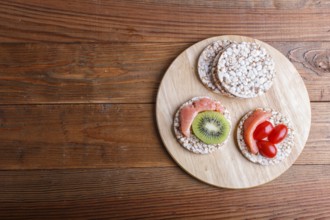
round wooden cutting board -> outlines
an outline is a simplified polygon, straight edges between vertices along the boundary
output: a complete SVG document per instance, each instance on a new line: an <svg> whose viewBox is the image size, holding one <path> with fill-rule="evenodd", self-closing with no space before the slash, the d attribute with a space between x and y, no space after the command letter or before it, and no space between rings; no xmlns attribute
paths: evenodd
<svg viewBox="0 0 330 220"><path fill-rule="evenodd" d="M207 39L197 43L187 49L178 56L168 69L163 78L158 93L156 107L156 112L158 127L161 137L167 149L176 162L187 172L196 178L202 181L215 186L227 188L247 188L257 186L269 182L284 173L295 161L302 151L307 140L311 124L311 111L308 93L301 77L291 62L277 50L265 43L255 39L239 36L221 36ZM273 58L275 62L277 74L272 87L266 94L256 98L248 99L229 98L212 92L202 85L198 77L197 72L197 61L200 54L207 45L216 40L224 40L222 39L233 40L239 42L244 41L255 42L266 48ZM295 144L289 157L278 165L263 166L250 162L243 156L238 148L236 138L236 130L238 122L243 115L258 107L270 107L289 117L293 124L295 131ZM231 113L233 128L227 144L221 149L207 155L201 155L195 154L183 148L178 142L175 137L173 129L173 117L180 105L195 96L209 96L221 101Z"/></svg>

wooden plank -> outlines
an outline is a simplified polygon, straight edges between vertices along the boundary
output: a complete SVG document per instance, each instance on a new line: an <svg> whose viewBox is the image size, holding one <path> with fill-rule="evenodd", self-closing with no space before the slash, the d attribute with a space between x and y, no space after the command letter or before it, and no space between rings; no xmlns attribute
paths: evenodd
<svg viewBox="0 0 330 220"><path fill-rule="evenodd" d="M153 102L160 80L170 62L176 56L170 49L174 47L165 48L161 52L157 48L164 44L141 45L129 44L29 44L1 44L0 49L0 99L0 104L39 103L80 103L129 102L138 103L136 102L148 103ZM164 54L160 56L159 51Z"/></svg>
<svg viewBox="0 0 330 220"><path fill-rule="evenodd" d="M54 169L77 168L106 168L129 167L161 167L176 166L160 140L154 117L154 105L124 104L72 105L32 105L0 106L0 169ZM330 138L328 132L330 128L329 114L330 103L312 103L312 127L308 142L296 164L330 164L329 156L330 152L328 145Z"/></svg>
<svg viewBox="0 0 330 220"><path fill-rule="evenodd" d="M173 162L169 158L158 137L158 131L153 118L154 105L113 105L109 104L97 105L33 105L1 106L0 148L1 152L0 169L29 169L83 167L128 167L173 166Z"/></svg>
<svg viewBox="0 0 330 220"><path fill-rule="evenodd" d="M325 42L312 42L308 43L302 42L288 43L274 42L273 45L289 58L289 59L295 66L303 79L308 90L311 101L330 101L330 74L329 76L330 68L330 53L328 49L325 49L330 47L330 44Z"/></svg>
<svg viewBox="0 0 330 220"><path fill-rule="evenodd" d="M54 219L103 218L126 219L130 218L157 219L178 218L201 219L251 219L255 218L266 219L291 219L296 218L315 219L325 219L329 216L330 194L330 172L329 165L295 165L280 177L272 182L259 187L243 190L229 190L209 186L194 179L176 167L170 168L103 169L79 170L67 170L7 171L0 171L0 190L1 194L0 201L0 219L20 219L24 218L43 219Z"/></svg>
<svg viewBox="0 0 330 220"><path fill-rule="evenodd" d="M146 4L151 4L160 3L163 5L175 6L175 7L179 6L202 7L222 9L260 9L260 8L264 9L287 10L297 10L299 9L302 14L307 12L327 10L329 6L328 2L323 0L318 1L308 0L301 1L297 0L285 1L286 0L268 1L259 0L249 1L242 0L234 1L220 0L216 1L210 0L201 1L197 0L183 0L179 1L173 0L161 0L163 1L155 0L148 1L142 0L135 2L140 2Z"/></svg>
<svg viewBox="0 0 330 220"><path fill-rule="evenodd" d="M312 123L310 132L309 137L304 150L296 162L296 164L329 164L330 160L330 153L328 145L329 145L330 139L329 130L330 132L330 119L329 115L330 107L330 102L324 103L311 103L312 111Z"/></svg>
<svg viewBox="0 0 330 220"><path fill-rule="evenodd" d="M194 42L212 36L227 34L245 35L263 40L284 41L329 41L329 27L326 25L330 18L328 5L326 1L315 1L311 0L305 1L280 1L265 3L259 1L248 3L242 1L238 4L226 1L222 1L217 3L210 1L200 4L193 4L197 1L178 3L159 1L79 1L50 0L42 2L35 0L26 1L22 0L2 1L0 12L1 42L141 42Z"/></svg>
<svg viewBox="0 0 330 220"><path fill-rule="evenodd" d="M99 44L90 43L86 44L0 44L0 104L60 103L154 103L160 81L171 62L185 49L191 45L190 43L129 43ZM267 42L279 50L291 60L303 78L312 101L330 101L330 74L330 65L326 48L330 48L330 43L312 42Z"/></svg>

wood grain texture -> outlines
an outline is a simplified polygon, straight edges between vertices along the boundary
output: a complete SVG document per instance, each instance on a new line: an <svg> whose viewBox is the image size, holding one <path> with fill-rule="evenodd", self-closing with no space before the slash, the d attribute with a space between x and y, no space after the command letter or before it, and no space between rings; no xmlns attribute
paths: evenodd
<svg viewBox="0 0 330 220"><path fill-rule="evenodd" d="M286 54L290 61L294 63L297 67L309 91L309 95L313 101L330 101L330 49L329 51L330 44L326 43L315 42L311 44L301 43L297 43L294 45L290 44L286 45ZM319 83L321 78L325 83Z"/></svg>
<svg viewBox="0 0 330 220"><path fill-rule="evenodd" d="M163 78L159 88L156 105L156 115L158 128L163 142L169 152L175 161L187 172L198 179L206 183L216 186L236 189L254 187L268 182L276 178L288 169L296 160L303 149L307 140L311 124L311 113L309 97L304 82L295 68L286 57L282 55L279 51L267 44L252 38L230 35L225 35L204 40L197 43L188 48L178 56L168 69ZM254 42L264 47L273 59L275 63L275 67L276 77L274 78L272 87L263 95L255 98L246 99L230 98L216 94L211 91L202 84L196 73L197 63L200 54L206 46L217 40L229 40L237 42ZM192 153L183 148L173 134L173 118L179 107L188 100L197 96L208 96L212 98L220 100L223 105L227 108L231 116L232 129L227 142L224 147L210 154L204 155L200 155ZM288 117L292 124L294 132L294 146L289 156L278 164L274 166L261 166L245 159L237 148L237 126L241 118L248 112L260 107L273 109Z"/></svg>
<svg viewBox="0 0 330 220"><path fill-rule="evenodd" d="M64 170L10 171L0 171L0 219L24 219L28 218L44 219L46 215L48 219L96 219L100 218L123 219L133 218L150 219L169 219L178 218L201 219L298 219L327 219L329 215L330 187L330 172L329 165L295 165L283 175L271 183L255 188L243 190L229 190L212 187L198 181L176 168L147 168L123 169Z"/></svg>
<svg viewBox="0 0 330 220"><path fill-rule="evenodd" d="M132 103L141 102L146 103L150 102L154 99L160 79L172 57L168 55L173 53L169 51L162 51L163 57L156 54L157 48L156 44L150 45L149 50L146 50L146 45L135 46L134 44L80 44L76 45L64 44L17 44L11 45L2 44L0 51L0 103L14 104L21 103L75 103L134 102Z"/></svg>
<svg viewBox="0 0 330 220"><path fill-rule="evenodd" d="M114 168L119 167L123 168L138 167L167 167L176 166L160 140L154 118L149 116L154 114L154 105L116 104L100 104L96 105L34 105L0 106L0 170L31 169L103 168ZM329 132L330 128L330 103L312 103L312 126L308 141L302 153L295 164L330 164L328 144L330 140ZM123 135L127 132L131 135Z"/></svg>
<svg viewBox="0 0 330 220"><path fill-rule="evenodd" d="M160 81L169 65L177 55L191 45L190 43L120 43L98 44L93 43L75 44L0 44L0 104L58 103L155 103L156 95ZM327 51L330 47L330 43L312 42L267 42L278 50L291 60L304 80L312 101L330 101L330 72Z"/></svg>
<svg viewBox="0 0 330 220"><path fill-rule="evenodd" d="M330 125L329 118L330 84L328 62L330 5L328 0L256 0L250 1L204 0L136 0L132 1L86 0L0 0L0 219L171 219L175 218L190 219L294 219L325 219L329 218L329 179L330 151L328 146ZM312 128L306 147L294 166L273 182L253 189L235 191L216 188L199 182L179 169L167 153L158 136L154 115L156 95L160 81L171 62L184 50L197 41L222 34L236 34L252 36L265 41L280 51L291 60L303 78L312 101L320 101L324 103L312 103Z"/></svg>
<svg viewBox="0 0 330 220"><path fill-rule="evenodd" d="M330 35L328 21L330 17L329 13L330 9L326 1L301 1L294 1L287 3L283 0L274 0L264 4L260 1L248 3L241 1L237 4L226 1L217 2L211 0L201 4L193 4L197 1L177 3L162 1L99 1L77 0L73 1L57 0L44 1L34 0L27 1L23 0L2 0L0 10L1 42L189 42L195 42L210 37L224 34L243 35L265 40L288 41L313 41L317 40L328 41Z"/></svg>
<svg viewBox="0 0 330 220"><path fill-rule="evenodd" d="M0 121L0 169L30 169L53 168L59 169L83 167L87 168L104 167L144 167L173 166L158 137L157 129L152 116L154 111L154 105L113 105L109 104L97 105L66 105L52 105L0 106Z"/></svg>

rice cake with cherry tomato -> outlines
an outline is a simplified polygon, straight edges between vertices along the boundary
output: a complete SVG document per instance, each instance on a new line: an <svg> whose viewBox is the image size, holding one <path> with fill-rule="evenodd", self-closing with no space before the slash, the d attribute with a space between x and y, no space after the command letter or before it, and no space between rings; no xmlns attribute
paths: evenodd
<svg viewBox="0 0 330 220"><path fill-rule="evenodd" d="M227 142L231 133L232 126L230 114L228 110L220 103L220 101L213 99L209 97L204 96L202 97L195 97L189 100L180 106L175 115L173 124L174 128L174 133L179 143L186 149L194 153L199 154L208 154L213 152L218 149L222 148ZM205 143L200 140L191 132L190 136L188 137L184 136L180 129L180 113L181 111L185 106L193 104L196 101L201 99L203 98L207 98L215 102L220 104L223 108L223 112L221 112L227 120L230 125L230 129L229 134L226 140L223 142L219 144L211 145Z"/></svg>
<svg viewBox="0 0 330 220"><path fill-rule="evenodd" d="M249 160L254 163L260 164L265 166L278 164L287 158L290 154L294 145L294 130L291 122L288 117L284 116L280 113L272 109L268 108L261 108L262 110L267 112L271 112L272 116L267 120L272 123L274 127L280 124L284 124L288 128L288 132L286 138L281 142L275 145L277 149L277 155L273 158L268 158L261 155L260 153L256 154L252 154L248 149L247 145L244 140L244 131L243 126L245 121L255 110L249 112L243 116L238 125L237 132L237 136L238 146L242 154Z"/></svg>

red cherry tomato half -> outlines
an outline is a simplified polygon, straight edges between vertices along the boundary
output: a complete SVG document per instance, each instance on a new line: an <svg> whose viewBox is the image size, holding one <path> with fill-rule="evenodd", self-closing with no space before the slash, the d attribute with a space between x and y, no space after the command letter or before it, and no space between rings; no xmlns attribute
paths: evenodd
<svg viewBox="0 0 330 220"><path fill-rule="evenodd" d="M266 157L271 158L275 157L277 153L277 150L276 146L272 143L268 141L264 141L262 140L257 142L257 145L259 149L259 151L262 155Z"/></svg>
<svg viewBox="0 0 330 220"><path fill-rule="evenodd" d="M269 135L268 138L269 141L275 144L280 143L282 141L283 141L286 136L288 132L288 128L283 124L280 124L276 126Z"/></svg>
<svg viewBox="0 0 330 220"><path fill-rule="evenodd" d="M265 138L270 134L274 127L273 126L270 121L264 121L264 122L257 126L253 134L253 138L256 140L261 140Z"/></svg>

